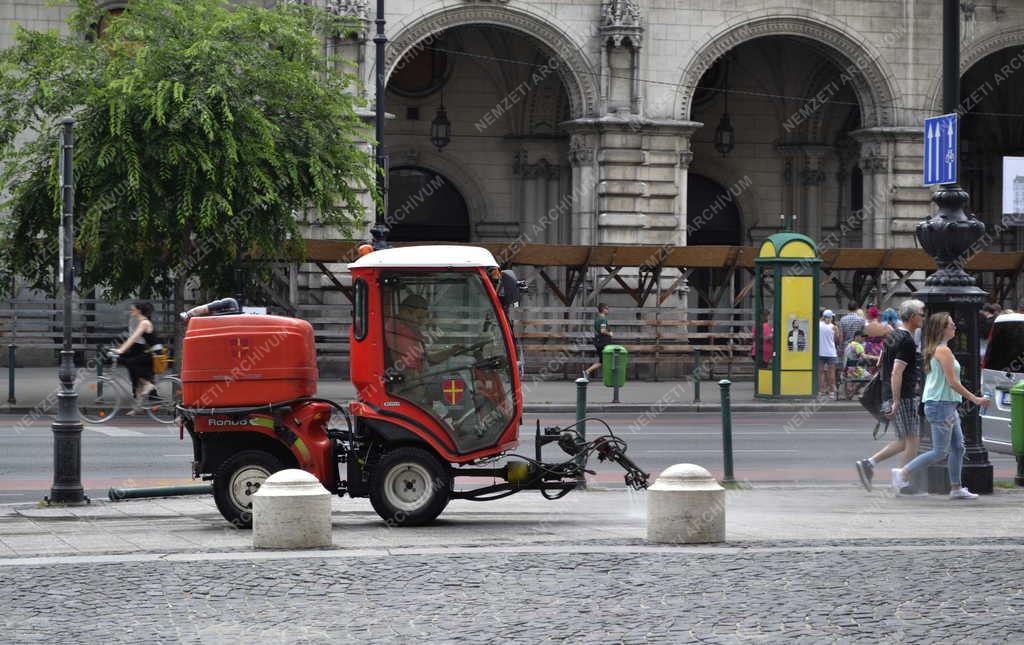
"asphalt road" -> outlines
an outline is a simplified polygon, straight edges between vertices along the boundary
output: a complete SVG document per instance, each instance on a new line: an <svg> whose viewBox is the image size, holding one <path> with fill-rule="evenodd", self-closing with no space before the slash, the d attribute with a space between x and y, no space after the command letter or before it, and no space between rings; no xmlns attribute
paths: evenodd
<svg viewBox="0 0 1024 645"><path fill-rule="evenodd" d="M878 449L884 442L871 440L871 424L863 414L818 411L800 424L800 409L790 412L734 413L733 418L735 477L741 480L804 483L857 481L852 463ZM158 486L191 482L191 442L180 440L177 427L159 426L149 421L117 418L112 425L89 426L83 434L82 449L83 479L89 496L105 498L108 487ZM722 475L721 415L717 413L664 413L651 418L631 413L608 413L600 415L629 443L629 456L652 475L675 463L696 463ZM47 494L52 481L52 435L47 418L21 425L19 417L0 417L0 504L37 501ZM596 482L602 485L622 484L619 466L593 462L589 466L597 471ZM525 415L519 452L532 457L536 415ZM1014 463L1011 457L989 453L998 478L1013 478ZM563 414L541 417L542 426L571 424L575 417ZM566 458L554 444L545 448L544 459L554 462ZM588 439L605 432L600 423L587 423Z"/></svg>

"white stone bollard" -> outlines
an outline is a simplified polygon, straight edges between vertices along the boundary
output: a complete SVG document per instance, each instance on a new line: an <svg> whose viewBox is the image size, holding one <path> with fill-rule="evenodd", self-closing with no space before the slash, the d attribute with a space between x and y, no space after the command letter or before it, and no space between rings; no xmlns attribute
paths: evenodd
<svg viewBox="0 0 1024 645"><path fill-rule="evenodd" d="M647 538L649 542L687 544L725 542L725 491L705 468L692 464L676 464L664 470L647 492Z"/></svg>
<svg viewBox="0 0 1024 645"><path fill-rule="evenodd" d="M269 548L292 549L332 546L331 496L315 476L303 470L287 469L270 475L253 497L253 544L255 548Z"/></svg>

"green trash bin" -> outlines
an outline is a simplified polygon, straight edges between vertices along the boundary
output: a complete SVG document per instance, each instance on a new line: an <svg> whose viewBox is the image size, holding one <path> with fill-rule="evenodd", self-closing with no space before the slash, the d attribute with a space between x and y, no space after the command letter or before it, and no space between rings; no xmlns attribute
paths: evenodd
<svg viewBox="0 0 1024 645"><path fill-rule="evenodd" d="M1024 456L1024 381L1019 381L1010 389L1011 411L1011 441L1013 453L1018 456Z"/></svg>
<svg viewBox="0 0 1024 645"><path fill-rule="evenodd" d="M628 353L624 347L619 345L608 345L603 348L602 355L602 366L603 384L607 387L623 387L625 382L627 357Z"/></svg>

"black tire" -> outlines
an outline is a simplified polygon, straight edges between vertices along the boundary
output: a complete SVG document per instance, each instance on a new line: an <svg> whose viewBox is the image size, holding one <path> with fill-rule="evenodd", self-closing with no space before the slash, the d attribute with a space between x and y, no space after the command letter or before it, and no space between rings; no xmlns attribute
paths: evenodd
<svg viewBox="0 0 1024 645"><path fill-rule="evenodd" d="M448 466L426 449L413 447L400 447L389 452L372 468L370 486L370 500L375 511L391 526L418 526L432 522L446 508L451 496L452 480Z"/></svg>
<svg viewBox="0 0 1024 645"><path fill-rule="evenodd" d="M215 502L223 517L236 528L249 530L252 526L252 504L251 495L257 491L267 477L285 467L279 459L270 453L258 450L249 450L237 454L224 461L215 474L213 486Z"/></svg>

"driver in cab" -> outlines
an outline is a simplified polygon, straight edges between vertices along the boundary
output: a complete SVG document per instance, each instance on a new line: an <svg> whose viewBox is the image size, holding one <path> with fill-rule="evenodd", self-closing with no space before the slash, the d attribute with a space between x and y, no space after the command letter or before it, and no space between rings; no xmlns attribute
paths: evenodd
<svg viewBox="0 0 1024 645"><path fill-rule="evenodd" d="M423 333L429 318L428 302L422 297L414 294L405 298L400 304L397 316L389 318L385 323L385 341L393 359L395 369L402 373L409 372L418 373L423 371L427 365L435 365L465 350L464 345L456 344L448 348L431 352L427 350L436 339Z"/></svg>

